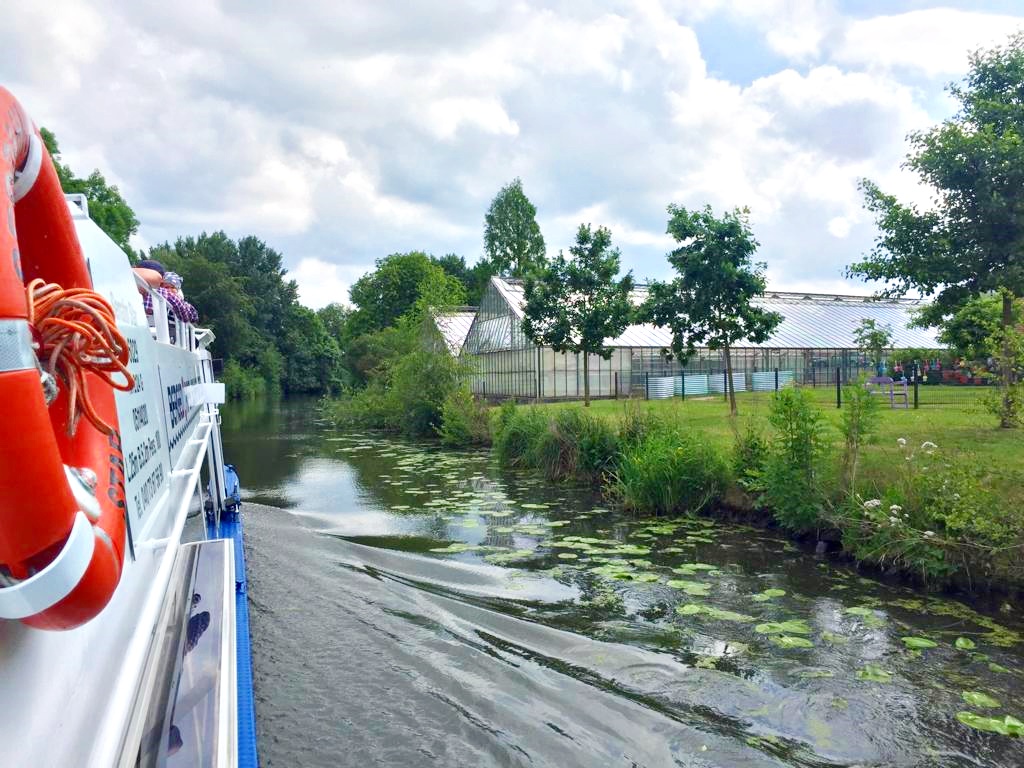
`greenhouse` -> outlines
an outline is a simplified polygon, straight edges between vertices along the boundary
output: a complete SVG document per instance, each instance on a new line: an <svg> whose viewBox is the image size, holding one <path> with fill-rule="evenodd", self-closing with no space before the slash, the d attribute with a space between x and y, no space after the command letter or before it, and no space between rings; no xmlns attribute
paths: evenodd
<svg viewBox="0 0 1024 768"><path fill-rule="evenodd" d="M872 363L854 341L854 330L867 318L892 332L892 350L888 357L895 362L941 348L933 329L909 328L916 299L877 300L872 297L770 292L755 300L758 305L778 312L785 318L765 344L737 343L732 350L735 391L771 389L791 381L815 385L834 384L837 374L844 381L872 371ZM489 283L462 347L462 355L473 362L472 391L487 398L574 399L584 396L582 355L561 353L533 344L522 331L524 295L521 280L493 277ZM617 397L639 392L652 396L679 394L697 395L724 391L724 362L720 351L702 349L683 366L666 354L672 342L669 329L648 324L634 324L606 344L612 351L608 361L592 354L589 364L591 397ZM646 299L646 287L638 285L631 298L637 306ZM652 380L657 391L651 394Z"/></svg>

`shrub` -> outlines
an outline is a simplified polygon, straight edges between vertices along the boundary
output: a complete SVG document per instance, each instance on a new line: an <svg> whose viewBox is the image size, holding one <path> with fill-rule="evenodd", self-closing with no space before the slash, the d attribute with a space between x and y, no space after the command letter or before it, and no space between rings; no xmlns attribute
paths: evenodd
<svg viewBox="0 0 1024 768"><path fill-rule="evenodd" d="M394 420L394 406L384 388L376 384L371 384L365 388L349 392L326 406L326 412L336 425L344 427L366 428L396 431L398 427Z"/></svg>
<svg viewBox="0 0 1024 768"><path fill-rule="evenodd" d="M267 384L265 379L258 371L242 367L236 360L230 360L225 364L221 379L225 386L227 398L235 400L252 399L265 395L267 391Z"/></svg>
<svg viewBox="0 0 1024 768"><path fill-rule="evenodd" d="M934 443L926 442L916 448L900 438L898 455L893 460L899 468L898 479L876 498L866 499L851 494L840 523L844 547L859 559L885 565L893 565L917 572L925 580L944 580L958 573L971 577L1000 578L1004 581L1019 581L1024 575L1024 566L1019 555L1024 545L1024 532L1017 513L1008 506L992 488L991 472L970 455L943 457Z"/></svg>
<svg viewBox="0 0 1024 768"><path fill-rule="evenodd" d="M494 449L500 461L507 466L522 467L534 467L538 466L535 456L535 448L548 425L547 418L541 410L533 407L523 408L512 407L499 413L498 428L494 435Z"/></svg>
<svg viewBox="0 0 1024 768"><path fill-rule="evenodd" d="M451 446L486 445L491 443L489 408L471 393L467 385L463 384L448 393L442 404L441 415L441 425L438 431L442 443Z"/></svg>
<svg viewBox="0 0 1024 768"><path fill-rule="evenodd" d="M758 486L762 493L761 501L769 507L781 525L796 532L813 529L819 522L822 511L822 496L818 480L819 469L825 446L823 435L823 417L810 392L801 388L788 388L773 394L769 419L776 433L772 442Z"/></svg>
<svg viewBox="0 0 1024 768"><path fill-rule="evenodd" d="M647 434L638 444L625 447L617 469L613 491L627 507L639 511L659 514L699 512L720 498L729 482L729 468L721 453L705 438L699 434L674 428L662 427Z"/></svg>
<svg viewBox="0 0 1024 768"><path fill-rule="evenodd" d="M757 488L759 479L762 475L769 451L770 445L768 437L760 424L752 419L747 419L741 432L738 428L734 433L734 442L732 460L732 471L737 480L738 484L745 488Z"/></svg>
<svg viewBox="0 0 1024 768"><path fill-rule="evenodd" d="M547 423L547 429L538 435L532 452L537 465L550 479L565 479L573 477L592 482L600 479L615 463L619 446L615 430L605 420L577 407L556 409Z"/></svg>
<svg viewBox="0 0 1024 768"><path fill-rule="evenodd" d="M619 421L618 435L620 443L624 446L636 446L649 434L663 426L663 419L649 410L642 408L639 401L631 399L626 401L622 416Z"/></svg>
<svg viewBox="0 0 1024 768"><path fill-rule="evenodd" d="M863 377L858 382L848 384L843 388L840 424L845 441L842 464L843 479L851 494L855 490L860 453L863 446L875 431L880 417L878 398L863 386Z"/></svg>

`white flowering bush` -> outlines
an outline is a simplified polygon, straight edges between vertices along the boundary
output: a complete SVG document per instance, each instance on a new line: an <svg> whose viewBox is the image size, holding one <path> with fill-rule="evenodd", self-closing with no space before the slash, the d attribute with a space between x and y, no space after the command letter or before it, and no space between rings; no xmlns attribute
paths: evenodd
<svg viewBox="0 0 1024 768"><path fill-rule="evenodd" d="M969 456L951 457L943 455L939 445L930 440L915 446L903 438L898 438L892 460L897 469L897 481L869 499L854 493L834 523L842 530L844 547L858 559L915 570L928 580L944 580L958 572L971 577L1016 574L1016 578L1024 578L1024 529L990 487L989 470Z"/></svg>

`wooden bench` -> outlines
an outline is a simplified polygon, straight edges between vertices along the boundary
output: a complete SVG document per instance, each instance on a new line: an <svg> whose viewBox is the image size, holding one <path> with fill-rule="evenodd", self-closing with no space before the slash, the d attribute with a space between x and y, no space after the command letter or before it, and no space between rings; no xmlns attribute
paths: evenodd
<svg viewBox="0 0 1024 768"><path fill-rule="evenodd" d="M896 408L898 400L903 408L909 409L909 390L906 378L896 382L893 378L886 376L876 376L868 379L865 384L866 389L873 395L888 395L891 408Z"/></svg>

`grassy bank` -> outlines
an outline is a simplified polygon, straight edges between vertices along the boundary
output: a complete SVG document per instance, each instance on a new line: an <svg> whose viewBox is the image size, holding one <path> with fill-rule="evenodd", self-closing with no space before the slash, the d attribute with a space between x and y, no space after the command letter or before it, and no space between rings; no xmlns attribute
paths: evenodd
<svg viewBox="0 0 1024 768"><path fill-rule="evenodd" d="M626 508L645 514L685 514L726 507L760 512L795 535L819 537L860 561L915 575L932 586L954 583L976 588L1020 588L1024 580L1024 438L1019 431L997 429L981 405L901 410L851 394L842 410L835 407L835 390L801 389L778 399L767 393L739 394L740 417L732 421L726 404L718 397L657 401L598 401L587 410L575 402L493 409L491 427L496 455L506 465L533 468L553 479L572 478L593 482Z"/></svg>

